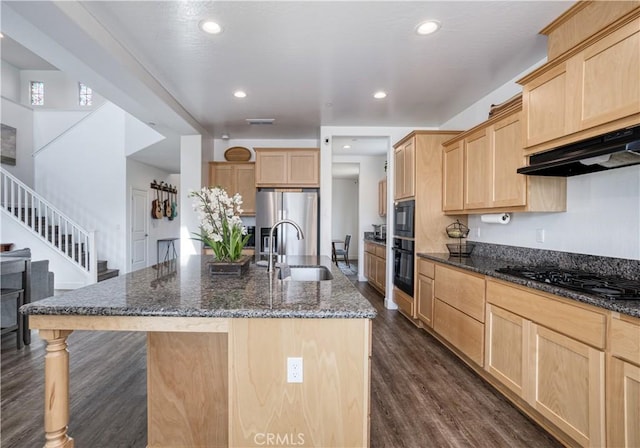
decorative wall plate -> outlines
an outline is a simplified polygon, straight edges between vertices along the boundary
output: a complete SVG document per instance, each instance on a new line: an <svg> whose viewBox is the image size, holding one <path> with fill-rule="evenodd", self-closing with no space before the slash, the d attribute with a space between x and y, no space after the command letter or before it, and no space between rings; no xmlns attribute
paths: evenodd
<svg viewBox="0 0 640 448"><path fill-rule="evenodd" d="M251 152L248 148L237 146L229 148L225 151L224 156L227 161L236 162L240 162L249 161L251 157Z"/></svg>

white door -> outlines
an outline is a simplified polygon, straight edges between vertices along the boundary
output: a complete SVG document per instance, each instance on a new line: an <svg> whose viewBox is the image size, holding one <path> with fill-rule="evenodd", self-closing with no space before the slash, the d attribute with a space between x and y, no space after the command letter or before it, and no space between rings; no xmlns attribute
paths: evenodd
<svg viewBox="0 0 640 448"><path fill-rule="evenodd" d="M131 271L147 267L148 241L148 199L147 190L132 189L131 214Z"/></svg>

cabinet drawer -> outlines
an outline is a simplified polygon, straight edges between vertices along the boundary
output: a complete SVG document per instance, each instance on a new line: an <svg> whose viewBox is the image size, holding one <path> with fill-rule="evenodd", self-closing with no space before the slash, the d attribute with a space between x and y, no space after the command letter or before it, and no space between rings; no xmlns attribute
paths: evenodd
<svg viewBox="0 0 640 448"><path fill-rule="evenodd" d="M472 317L478 321L484 322L485 318L485 281L484 277L479 276L439 265L435 265L435 297Z"/></svg>
<svg viewBox="0 0 640 448"><path fill-rule="evenodd" d="M367 242L365 241L364 247L364 251L375 255L376 247L377 246L373 243Z"/></svg>
<svg viewBox="0 0 640 448"><path fill-rule="evenodd" d="M513 287L487 278L487 301L544 326L600 349L604 349L605 345L606 325L606 314L589 310L530 292L520 287Z"/></svg>
<svg viewBox="0 0 640 448"><path fill-rule="evenodd" d="M434 317L434 330L443 337L459 350L479 365L483 364L484 334L484 326L483 324L436 298L435 302Z"/></svg>
<svg viewBox="0 0 640 448"><path fill-rule="evenodd" d="M375 245L375 254L376 256L386 260L386 247L384 246L379 245Z"/></svg>
<svg viewBox="0 0 640 448"><path fill-rule="evenodd" d="M435 267L434 263L418 258L418 265L417 263L418 274L423 275L432 279L436 278L435 277L434 275L435 273Z"/></svg>
<svg viewBox="0 0 640 448"><path fill-rule="evenodd" d="M394 300L398 306L401 311L408 316L412 318L414 317L414 300L399 289L394 287L393 292L394 290Z"/></svg>
<svg viewBox="0 0 640 448"><path fill-rule="evenodd" d="M612 355L626 360L640 366L640 322L635 324L621 320L617 318L611 318L611 353Z"/></svg>

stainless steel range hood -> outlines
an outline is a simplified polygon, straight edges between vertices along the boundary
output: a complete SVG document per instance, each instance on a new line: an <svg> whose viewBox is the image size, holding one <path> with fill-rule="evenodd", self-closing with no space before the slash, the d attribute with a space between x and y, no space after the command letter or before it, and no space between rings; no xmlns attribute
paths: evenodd
<svg viewBox="0 0 640 448"><path fill-rule="evenodd" d="M518 173L530 175L567 177L632 165L640 164L640 126L627 128L571 144L531 156L529 160L529 166L517 169Z"/></svg>

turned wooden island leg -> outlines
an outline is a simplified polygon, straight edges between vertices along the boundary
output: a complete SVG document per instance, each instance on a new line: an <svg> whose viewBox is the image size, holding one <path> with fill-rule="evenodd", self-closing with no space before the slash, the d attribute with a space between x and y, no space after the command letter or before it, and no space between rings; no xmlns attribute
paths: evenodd
<svg viewBox="0 0 640 448"><path fill-rule="evenodd" d="M66 342L67 338L72 331L68 330L39 330L39 336L47 342L45 360L45 407L44 412L45 434L45 448L74 448L74 442L67 434L69 418L69 355Z"/></svg>

